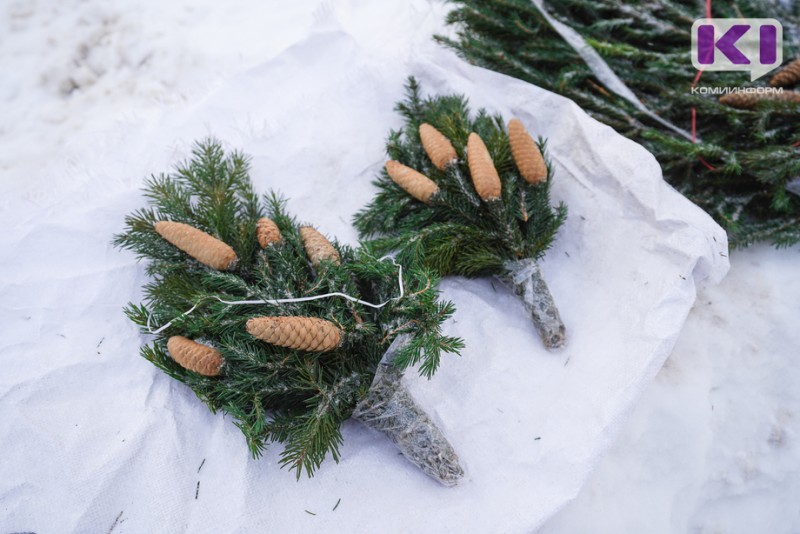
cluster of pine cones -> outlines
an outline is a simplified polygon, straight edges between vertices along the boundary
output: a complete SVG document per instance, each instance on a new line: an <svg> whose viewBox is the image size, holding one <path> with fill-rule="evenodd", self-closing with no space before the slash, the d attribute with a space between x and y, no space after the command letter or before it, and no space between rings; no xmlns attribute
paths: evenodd
<svg viewBox="0 0 800 534"><path fill-rule="evenodd" d="M475 190L483 201L488 202L499 199L501 195L501 181L490 154L485 144L478 134L472 132L469 136L467 144L467 162ZM529 183L534 185L547 180L547 169L544 159L535 142L518 119L512 119L509 123L509 142L514 160L522 177ZM420 172L391 159L385 166L389 177L410 195L423 203L430 203L439 191L438 184ZM455 164L458 160L457 152L448 138L431 125L423 122L418 129L422 145L435 167L442 171Z"/></svg>
<svg viewBox="0 0 800 534"><path fill-rule="evenodd" d="M342 331L330 321L317 318L292 316L284 317L269 317L250 318L246 326L248 332L254 337L271 344L294 349L316 352L326 352L334 349L341 343ZM159 221L154 224L155 231L172 244L204 265L217 270L228 270L234 268L238 259L232 247L220 240L188 224L169 221ZM173 336L168 339L167 349L174 360L184 368L206 376L217 376L225 362L218 350L182 336ZM312 265L317 268L324 260L338 265L341 261L340 255L326 238L314 228L306 226L299 229L305 251ZM264 248L281 242L282 237L278 226L269 218L261 218L257 224L257 238L260 246Z"/></svg>

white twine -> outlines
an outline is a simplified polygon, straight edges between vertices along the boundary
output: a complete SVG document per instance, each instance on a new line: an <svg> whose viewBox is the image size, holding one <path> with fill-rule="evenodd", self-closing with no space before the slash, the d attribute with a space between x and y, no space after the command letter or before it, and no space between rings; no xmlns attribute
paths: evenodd
<svg viewBox="0 0 800 534"><path fill-rule="evenodd" d="M379 309L392 302L404 298L403 268L391 256L383 256L379 261L389 260L398 267L398 277L399 295L384 302L379 304L374 304L340 292L334 292L321 295L294 298L278 299L266 299L248 300L228 301L216 296L209 296L201 299L188 310L155 330L152 329L151 324L152 314L148 314L147 327L152 335L156 335L168 328L177 320L187 316L197 309L198 306L209 299L215 299L222 303L230 305L252 305L257 304L278 305L288 303L294 303L311 301L335 297L340 297L372 308Z"/></svg>

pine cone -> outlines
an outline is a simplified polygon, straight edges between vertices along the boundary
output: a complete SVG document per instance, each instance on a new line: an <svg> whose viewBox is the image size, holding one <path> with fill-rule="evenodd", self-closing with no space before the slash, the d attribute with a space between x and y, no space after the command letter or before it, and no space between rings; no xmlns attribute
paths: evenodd
<svg viewBox="0 0 800 534"><path fill-rule="evenodd" d="M154 224L155 230L165 239L201 263L218 270L226 270L232 267L237 260L236 252L228 245L222 241L206 233L187 224L168 221L159 221Z"/></svg>
<svg viewBox="0 0 800 534"><path fill-rule="evenodd" d="M190 370L205 376L217 376L224 361L219 351L205 345L201 344L182 336L171 336L167 343L167 348L173 360L186 369Z"/></svg>
<svg viewBox="0 0 800 534"><path fill-rule="evenodd" d="M797 58L789 63L780 71L770 79L770 85L774 87L782 87L794 85L800 82L800 58Z"/></svg>
<svg viewBox="0 0 800 534"><path fill-rule="evenodd" d="M759 99L756 94L746 93L730 93L719 98L719 103L731 107L739 109L750 109L755 107L759 101Z"/></svg>
<svg viewBox="0 0 800 534"><path fill-rule="evenodd" d="M322 261L328 260L337 265L341 264L341 258L339 254L328 240L322 234L312 227L306 226L299 229L300 234L306 254L314 267L318 267Z"/></svg>
<svg viewBox="0 0 800 534"><path fill-rule="evenodd" d="M800 103L800 92L794 91L784 91L781 93L764 93L760 94L754 93L731 93L720 97L719 102L724 105L739 109L754 109L760 101L774 101L790 103Z"/></svg>
<svg viewBox="0 0 800 534"><path fill-rule="evenodd" d="M294 317L263 317L253 318L248 321L246 327L248 332L254 337L271 344L289 348L315 352L324 352L332 350L339 345L341 338L341 331L332 323L326 320L309 317Z"/></svg>
<svg viewBox="0 0 800 534"><path fill-rule="evenodd" d="M257 238L259 243L262 248L266 248L269 244L276 244L281 242L282 238L280 231L275 222L268 218L260 218L257 223Z"/></svg>
<svg viewBox="0 0 800 534"><path fill-rule="evenodd" d="M422 144L432 163L440 170L444 170L447 165L457 160L457 154L449 139L430 124L424 123L419 126L419 132Z"/></svg>
<svg viewBox="0 0 800 534"><path fill-rule="evenodd" d="M484 201L488 201L498 199L501 193L501 184L499 176L483 140L474 132L469 135L467 149L467 155L468 163L473 183L478 194Z"/></svg>
<svg viewBox="0 0 800 534"><path fill-rule="evenodd" d="M800 104L800 92L796 91L785 91L780 94L772 95L772 99L783 102L798 104Z"/></svg>
<svg viewBox="0 0 800 534"><path fill-rule="evenodd" d="M547 177L547 168L543 157L536 143L519 120L515 118L508 123L508 129L510 146L514 160L521 175L527 182L534 185L546 181Z"/></svg>
<svg viewBox="0 0 800 534"><path fill-rule="evenodd" d="M413 197L427 204L431 197L438 192L439 188L436 184L426 176L413 169L393 160L389 160L385 165L387 172L391 179Z"/></svg>

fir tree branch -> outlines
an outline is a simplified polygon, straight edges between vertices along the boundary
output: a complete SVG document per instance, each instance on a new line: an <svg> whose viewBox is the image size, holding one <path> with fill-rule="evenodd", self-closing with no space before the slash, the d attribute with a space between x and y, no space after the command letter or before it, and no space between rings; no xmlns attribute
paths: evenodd
<svg viewBox="0 0 800 534"><path fill-rule="evenodd" d="M793 223L800 215L800 198L786 192L786 184L799 175L793 162L800 161L797 125L800 114L800 106L767 101L751 110L735 110L720 103L714 95L693 95L689 90L696 73L690 62L689 33L693 22L704 15L704 4L691 0L667 0L620 2L613 0L586 0L546 1L546 8L556 19L577 31L651 112L688 132L691 128L691 109L696 108L698 143L691 143L608 89L593 74L584 61L550 25L541 12L528 0L456 0L447 21L458 29L455 40L437 35L436 39L475 64L514 76L572 99L594 117L641 144L658 158L668 182L714 217L728 231L731 244L740 248L760 239L781 246L796 242L799 233ZM714 17L771 17L780 20L784 28L784 56L788 60L800 56L800 7L796 4L755 0L744 0L734 3L714 3ZM765 86L766 79L744 85L739 74L706 72L702 83L720 87Z"/></svg>
<svg viewBox="0 0 800 534"><path fill-rule="evenodd" d="M461 340L442 334L442 324L454 314L453 304L439 301L435 275L412 265L403 270L403 282L409 295L399 299L398 266L375 256L370 250L333 243L342 263L325 262L313 268L306 254L297 221L285 211L285 202L274 192L259 198L250 184L248 158L238 152L226 153L219 142L209 138L195 145L192 157L170 174L152 177L144 187L149 206L125 218L125 230L114 238L114 244L148 260L147 272L152 278L144 287L144 303L130 303L124 312L148 336L155 327L172 322L141 349L141 355L171 377L187 385L211 410L229 413L243 433L253 456L258 456L271 441L284 444L281 463L310 477L327 456L337 460L342 439L340 427L366 393L383 353L398 335L411 334L414 348L396 362L399 369L417 364L419 373L430 378L438 366L443 353L456 353L463 347ZM299 316L326 319L341 329L342 342L332 351L317 353L294 350L256 340L246 332L247 320L261 316ZM154 232L153 223L163 220L182 222L205 231L233 247L240 261L233 271L219 272L198 262ZM224 362L218 376L205 376L180 366L169 354L166 341L177 334L218 350ZM391 302L380 309L335 298L272 305L264 304L231 305L222 301L285 299L341 292L369 302ZM261 249L256 238L256 221L266 214L281 232L281 241Z"/></svg>

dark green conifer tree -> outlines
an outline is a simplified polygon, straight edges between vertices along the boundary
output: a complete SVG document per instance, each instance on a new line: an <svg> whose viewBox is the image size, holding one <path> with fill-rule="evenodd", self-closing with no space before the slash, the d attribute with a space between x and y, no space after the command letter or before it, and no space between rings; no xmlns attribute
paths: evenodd
<svg viewBox="0 0 800 534"><path fill-rule="evenodd" d="M800 241L800 188L791 185L800 177L800 105L795 102L764 99L752 109L735 109L720 102L718 96L690 92L698 73L691 64L690 33L694 20L707 16L704 0L657 0L621 2L614 0L545 0L544 7L555 19L576 30L633 92L643 106L636 105L608 88L530 0L453 0L454 8L447 20L459 30L456 38L436 37L474 64L514 76L570 98L597 119L648 148L661 163L666 180L709 213L727 230L732 245L739 248L761 240L783 247ZM800 56L800 3L765 0L714 1L711 16L722 18L750 17L779 19L784 29L784 56L786 63ZM704 72L696 87L767 86L769 77L749 83L745 73ZM696 143L691 137L693 118L696 126ZM684 131L682 135L664 121Z"/></svg>

